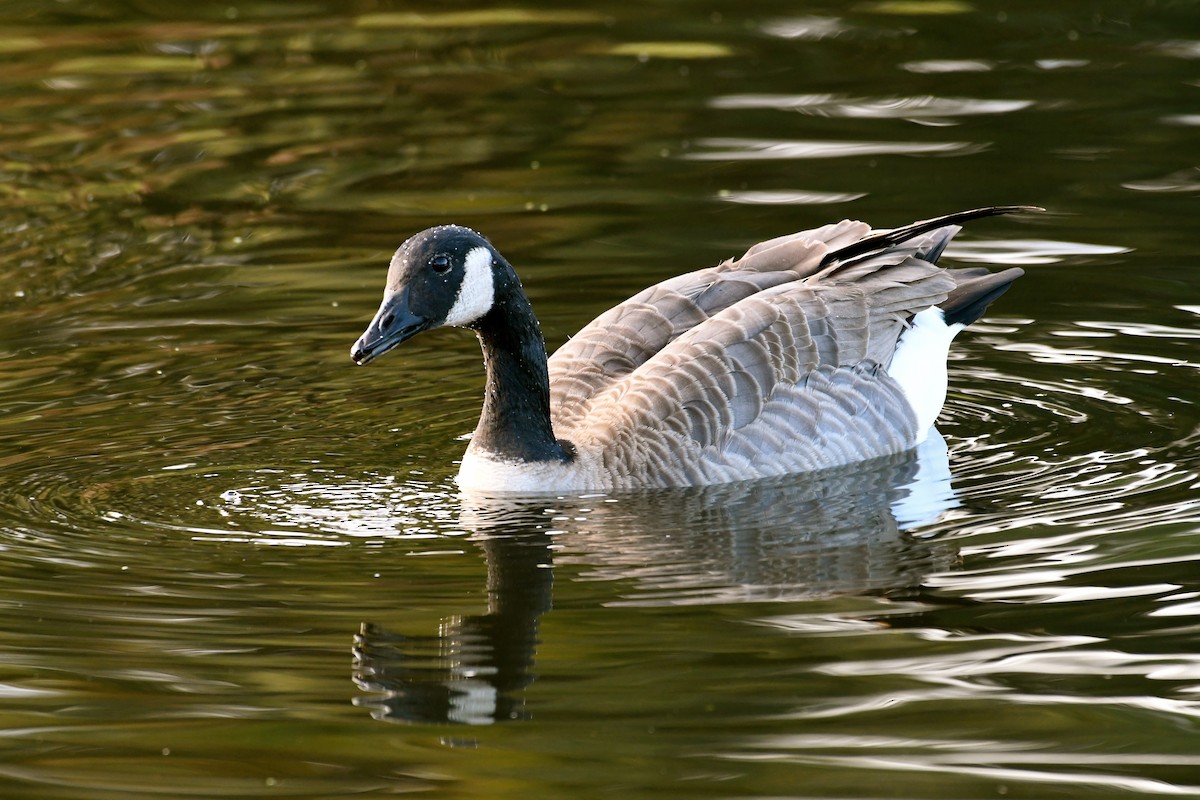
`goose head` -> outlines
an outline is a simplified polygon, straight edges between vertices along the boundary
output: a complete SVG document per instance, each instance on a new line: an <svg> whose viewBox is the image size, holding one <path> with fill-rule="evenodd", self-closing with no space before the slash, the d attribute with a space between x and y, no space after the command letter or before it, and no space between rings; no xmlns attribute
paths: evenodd
<svg viewBox="0 0 1200 800"><path fill-rule="evenodd" d="M443 225L420 232L403 243L391 259L383 301L373 320L351 349L351 358L359 365L364 365L422 331L441 326L473 327L490 312L496 302L497 271L512 270L487 239L473 230L455 225Z"/></svg>

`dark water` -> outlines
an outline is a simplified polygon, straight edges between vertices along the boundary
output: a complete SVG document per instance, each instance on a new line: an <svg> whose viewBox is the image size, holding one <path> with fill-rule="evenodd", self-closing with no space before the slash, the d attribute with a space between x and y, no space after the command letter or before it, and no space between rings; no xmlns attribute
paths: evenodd
<svg viewBox="0 0 1200 800"><path fill-rule="evenodd" d="M67 2L0 5L0 795L8 798L381 797L420 790L440 797L1115 798L1200 795L1200 416L1198 412L1200 17L1191 3L924 2L569 5ZM948 253L958 263L1023 264L1028 274L957 347L942 431L949 446L828 476L714 489L473 508L450 482L477 411L482 378L476 342L458 331L431 332L367 370L352 367L347 351L377 305L388 254L407 235L434 222L457 221L485 231L521 270L553 347L603 308L656 280L736 254L757 240L849 216L888 226L971 206L1018 202L1046 206L1045 215L980 221Z"/></svg>

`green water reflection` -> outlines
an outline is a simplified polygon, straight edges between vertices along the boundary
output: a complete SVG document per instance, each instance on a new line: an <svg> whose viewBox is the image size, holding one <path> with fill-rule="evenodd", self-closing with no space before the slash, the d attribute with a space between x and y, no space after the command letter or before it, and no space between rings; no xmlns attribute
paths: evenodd
<svg viewBox="0 0 1200 800"><path fill-rule="evenodd" d="M420 790L447 797L1119 798L1199 795L1197 718L1198 510L1195 226L1200 20L1186 4L932 2L712 5L683 2L511 5L386 3L86 3L0 4L0 698L0 795L11 798L380 797ZM713 491L555 500L516 510L464 506L450 482L479 406L479 346L458 331L431 332L372 369L353 368L347 350L376 306L389 252L414 230L452 220L484 231L518 267L553 347L599 312L651 282L737 254L755 241L852 215L884 227L966 207L1033 202L1050 211L965 230L946 257L959 263L1024 264L1028 273L956 351L943 430L950 453L923 473L907 458L841 476Z"/></svg>

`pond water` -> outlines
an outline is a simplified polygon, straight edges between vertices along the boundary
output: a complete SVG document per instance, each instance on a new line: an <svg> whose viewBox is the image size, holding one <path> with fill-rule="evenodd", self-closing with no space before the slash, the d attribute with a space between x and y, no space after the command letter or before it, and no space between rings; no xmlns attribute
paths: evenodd
<svg viewBox="0 0 1200 800"><path fill-rule="evenodd" d="M7 798L378 797L421 791L437 797L1116 798L1200 795L1200 381L1200 238L1200 18L1191 4L1149 0L1071 4L952 0L797 3L620 2L512 4L83 2L0 5L0 698L0 794ZM884 227L994 202L1038 204L1048 212L973 222L946 255L956 264L1022 265L1028 273L956 347L940 440L913 454L833 474L693 491L560 498L498 507L460 499L451 480L480 405L479 345L461 330L426 333L366 370L352 366L347 351L376 308L390 251L415 230L449 220L479 228L518 266L552 348L600 311L652 282L738 254L758 240L851 216Z"/></svg>

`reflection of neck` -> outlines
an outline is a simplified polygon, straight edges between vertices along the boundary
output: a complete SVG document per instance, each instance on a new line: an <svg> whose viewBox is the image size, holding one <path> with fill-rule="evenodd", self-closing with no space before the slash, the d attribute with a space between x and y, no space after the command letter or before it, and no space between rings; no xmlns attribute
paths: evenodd
<svg viewBox="0 0 1200 800"><path fill-rule="evenodd" d="M367 622L355 638L355 680L365 691L381 693L381 697L356 699L355 704L371 707L378 718L431 723L487 724L526 717L521 690L532 683L540 617L551 608L553 580L550 537L540 530L532 533L544 518L541 505L534 512L497 526L495 534L484 528L482 546L488 567L488 613L444 619L437 636L395 635Z"/></svg>
<svg viewBox="0 0 1200 800"><path fill-rule="evenodd" d="M525 462L569 460L569 454L555 438L550 418L548 369L544 341L531 306L514 274L509 271L510 280L498 275L493 308L473 326L481 342L487 375L483 410L471 444L503 459Z"/></svg>
<svg viewBox="0 0 1200 800"><path fill-rule="evenodd" d="M487 585L489 615L506 618L513 625L533 631L539 616L551 608L553 572L549 537L542 533L491 536L480 544L486 556L488 570ZM537 520L542 518L539 510Z"/></svg>
<svg viewBox="0 0 1200 800"><path fill-rule="evenodd" d="M468 656L463 662L481 675L491 675L486 680L495 691L495 721L522 717L524 701L518 692L532 683L540 617L551 608L553 580L549 539L544 533L529 535L502 535L486 539L482 545L488 565L488 614L463 619L460 630L464 642L473 643L479 657L474 664Z"/></svg>

